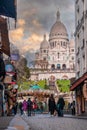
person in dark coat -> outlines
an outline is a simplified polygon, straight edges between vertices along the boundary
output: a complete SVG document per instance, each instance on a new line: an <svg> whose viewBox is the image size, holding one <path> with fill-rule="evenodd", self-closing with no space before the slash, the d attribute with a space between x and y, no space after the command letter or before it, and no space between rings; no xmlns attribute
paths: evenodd
<svg viewBox="0 0 87 130"><path fill-rule="evenodd" d="M29 98L27 102L27 104L28 116L31 116L32 106L32 102L30 98Z"/></svg>
<svg viewBox="0 0 87 130"><path fill-rule="evenodd" d="M50 114L53 115L54 115L54 114L56 107L55 100L52 93L51 96L49 98L48 105Z"/></svg>
<svg viewBox="0 0 87 130"><path fill-rule="evenodd" d="M23 103L21 102L19 102L19 106L20 114L23 115Z"/></svg>
<svg viewBox="0 0 87 130"><path fill-rule="evenodd" d="M65 101L64 101L63 97L59 97L58 101L57 102L57 108L58 116L63 117L63 110L65 105Z"/></svg>

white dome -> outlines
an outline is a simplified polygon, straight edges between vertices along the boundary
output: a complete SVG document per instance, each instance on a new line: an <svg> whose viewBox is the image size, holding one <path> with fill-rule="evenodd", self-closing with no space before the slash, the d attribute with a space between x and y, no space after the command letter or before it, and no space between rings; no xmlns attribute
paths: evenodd
<svg viewBox="0 0 87 130"><path fill-rule="evenodd" d="M60 20L60 12L58 10L57 15L57 20L53 26L52 27L50 33L50 37L52 38L54 36L64 36L68 37L67 31L65 26Z"/></svg>
<svg viewBox="0 0 87 130"><path fill-rule="evenodd" d="M41 41L40 49L48 49L49 48L49 44L47 40L46 39L46 35L44 35L44 38L42 42Z"/></svg>

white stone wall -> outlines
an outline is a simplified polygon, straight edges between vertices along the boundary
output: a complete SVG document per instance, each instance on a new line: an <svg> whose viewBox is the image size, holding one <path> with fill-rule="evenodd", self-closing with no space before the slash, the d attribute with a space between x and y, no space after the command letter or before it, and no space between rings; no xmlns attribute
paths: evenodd
<svg viewBox="0 0 87 130"><path fill-rule="evenodd" d="M75 38L76 52L76 77L78 78L82 76L87 70L87 17L85 17L85 16L87 9L87 0L78 0L78 1L76 0L77 2L75 6L76 22L75 20L76 26L76 31L75 35L76 34Z"/></svg>
<svg viewBox="0 0 87 130"><path fill-rule="evenodd" d="M74 77L75 77L75 73L72 71L68 71L70 72L66 71L65 72L63 71L64 72L56 71L52 71L54 72L50 71L48 72L47 70L47 72L43 72L31 73L31 75L30 79L33 80L39 80L48 79L46 80L50 79L51 76L54 76L56 80L57 79L70 79Z"/></svg>

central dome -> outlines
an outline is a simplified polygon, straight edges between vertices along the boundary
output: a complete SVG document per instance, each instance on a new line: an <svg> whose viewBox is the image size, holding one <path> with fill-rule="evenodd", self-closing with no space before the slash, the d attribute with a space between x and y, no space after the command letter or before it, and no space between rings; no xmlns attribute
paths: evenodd
<svg viewBox="0 0 87 130"><path fill-rule="evenodd" d="M55 23L52 27L50 33L50 37L55 36L61 36L59 35L64 36L68 36L67 31L65 26L60 20L60 12L58 10L57 15L57 19Z"/></svg>

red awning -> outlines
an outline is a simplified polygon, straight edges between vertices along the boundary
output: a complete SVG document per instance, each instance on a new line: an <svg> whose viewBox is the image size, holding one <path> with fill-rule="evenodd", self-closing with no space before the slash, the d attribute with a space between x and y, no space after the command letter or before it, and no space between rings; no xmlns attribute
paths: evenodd
<svg viewBox="0 0 87 130"><path fill-rule="evenodd" d="M83 81L87 79L87 71L83 76L76 80L72 85L70 89L72 91L78 87L82 82L85 82Z"/></svg>

